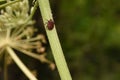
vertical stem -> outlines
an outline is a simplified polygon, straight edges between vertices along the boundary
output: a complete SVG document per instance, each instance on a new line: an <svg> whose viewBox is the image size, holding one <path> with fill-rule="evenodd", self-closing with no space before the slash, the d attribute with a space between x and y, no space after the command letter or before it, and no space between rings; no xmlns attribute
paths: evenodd
<svg viewBox="0 0 120 80"><path fill-rule="evenodd" d="M60 73L61 80L72 80L69 70L67 66L65 58L60 44L57 33L55 28L55 24L53 30L49 30L45 27L47 27L46 24L50 19L53 20L52 13L51 12L50 5L48 0L38 0L39 5L41 12L44 24L48 38L52 51L54 58L58 69L59 75Z"/></svg>
<svg viewBox="0 0 120 80"><path fill-rule="evenodd" d="M30 71L22 62L17 56L13 50L9 47L6 48L8 52L12 58L18 66L24 73L29 79L30 80L37 80L37 79Z"/></svg>

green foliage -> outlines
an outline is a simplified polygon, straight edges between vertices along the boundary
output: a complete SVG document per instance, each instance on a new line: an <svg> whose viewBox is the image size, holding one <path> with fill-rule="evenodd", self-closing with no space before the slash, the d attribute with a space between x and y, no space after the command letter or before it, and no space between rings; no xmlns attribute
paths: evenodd
<svg viewBox="0 0 120 80"><path fill-rule="evenodd" d="M120 68L120 59L119 61L120 54L119 56L120 50L119 51L120 47L120 0L76 0L72 1L68 0L62 0L57 4L61 4L59 6L59 15L58 17L59 21L57 25L58 25L58 30L60 35L61 34L60 38L62 43L65 54L69 63L69 64L73 78L73 80L119 80L120 71L117 67L119 66ZM109 77L107 76L111 76L111 78Z"/></svg>

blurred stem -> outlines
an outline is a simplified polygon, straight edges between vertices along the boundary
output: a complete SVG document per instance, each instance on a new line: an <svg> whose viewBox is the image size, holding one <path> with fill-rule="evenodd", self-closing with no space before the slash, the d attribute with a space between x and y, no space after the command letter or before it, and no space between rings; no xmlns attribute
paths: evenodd
<svg viewBox="0 0 120 80"><path fill-rule="evenodd" d="M8 80L7 71L7 55L8 57L7 53L5 53L4 58L4 80Z"/></svg>
<svg viewBox="0 0 120 80"><path fill-rule="evenodd" d="M37 80L37 79L30 71L22 62L17 56L13 50L11 49L13 48L7 47L6 48L7 50L10 55L14 61L18 66L24 73L29 79L30 80Z"/></svg>
<svg viewBox="0 0 120 80"><path fill-rule="evenodd" d="M10 5L20 1L22 0L16 0L14 1L8 2L4 4L0 5L0 9Z"/></svg>
<svg viewBox="0 0 120 80"><path fill-rule="evenodd" d="M58 69L59 75L60 73L61 80L72 80L69 70L67 66L65 58L60 44L57 33L55 28L55 24L54 27L52 30L48 30L47 27L46 22L47 24L48 20L51 20L49 19L53 20L52 13L51 12L50 5L48 0L38 0L39 5L41 12L44 24L48 38L52 51L54 58Z"/></svg>

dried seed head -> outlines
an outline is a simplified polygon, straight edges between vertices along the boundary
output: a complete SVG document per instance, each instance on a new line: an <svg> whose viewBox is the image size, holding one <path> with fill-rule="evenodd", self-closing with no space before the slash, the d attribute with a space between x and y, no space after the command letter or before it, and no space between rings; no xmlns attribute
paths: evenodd
<svg viewBox="0 0 120 80"><path fill-rule="evenodd" d="M6 47L8 46L13 48L25 54L41 61L41 62L45 62L49 64L53 63L51 62L50 61L46 59L45 54L46 56L45 51L46 48L43 45L42 47L42 43L46 43L46 40L44 35L40 34L36 35L38 36L33 37L34 33L37 30L33 27L34 22L35 21L31 20L27 23L26 24L25 28L21 30L20 30L22 25L23 26L25 23L24 19L25 21L29 16L28 12L29 10L28 0L23 0L23 1L10 5L12 6L8 6L4 9L6 10L1 10L0 19L0 57L2 52L3 53ZM39 55L33 52L35 49L37 53L43 53ZM8 0L6 1L10 1L12 0Z"/></svg>

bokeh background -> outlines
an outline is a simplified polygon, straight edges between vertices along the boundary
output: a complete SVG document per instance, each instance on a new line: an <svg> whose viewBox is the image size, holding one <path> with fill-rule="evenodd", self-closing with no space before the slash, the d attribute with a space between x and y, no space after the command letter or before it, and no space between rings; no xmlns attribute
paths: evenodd
<svg viewBox="0 0 120 80"><path fill-rule="evenodd" d="M73 78L73 80L120 80L120 0L51 0L53 12L59 37L61 42L66 59Z"/></svg>
<svg viewBox="0 0 120 80"><path fill-rule="evenodd" d="M73 80L120 80L120 0L50 0L51 6L52 11L59 37L68 66L70 70ZM40 80L60 80L59 75L57 69L53 71L51 71L47 66L49 65L41 63L27 57L26 61L26 56L22 55L23 61L27 62L25 63L27 64L33 68L34 68L38 69ZM23 77L26 77L20 74L24 74L23 73L19 71L19 70L14 63L13 65L9 66L9 72L10 76L11 76L15 77L10 79L12 80L16 80L14 79L21 80L27 80L27 79ZM36 22L35 26L37 26L42 34L46 35L43 25L42 20L40 13L38 9L33 18L37 21ZM49 44L46 45L48 54L47 56L50 60L54 62L54 61L51 50ZM17 73L14 75L10 74L11 73ZM32 61L36 62L33 64L34 63L31 64ZM34 67L33 66L33 65L38 65ZM1 75L2 77L2 73L0 73Z"/></svg>

